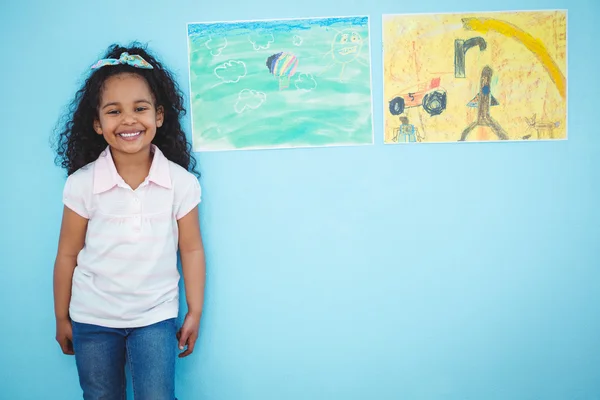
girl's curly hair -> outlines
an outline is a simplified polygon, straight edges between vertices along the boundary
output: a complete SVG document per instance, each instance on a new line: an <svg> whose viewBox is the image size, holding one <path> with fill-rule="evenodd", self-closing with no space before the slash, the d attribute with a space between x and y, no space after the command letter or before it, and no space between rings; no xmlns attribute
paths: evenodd
<svg viewBox="0 0 600 400"><path fill-rule="evenodd" d="M139 55L152 65L154 69L141 69L126 65L117 65L107 66L94 70L85 81L70 104L69 111L65 117L66 122L61 123L57 129L57 139L54 145L56 153L56 164L66 169L68 176L98 158L107 145L103 136L96 133L93 128L94 120L98 118L98 110L104 83L109 77L123 73L137 74L146 80L155 98L156 106L164 107L164 121L162 126L158 128L152 143L156 145L170 161L174 162L199 177L200 175L196 170L196 161L192 155L192 149L181 126L180 119L186 113L183 100L183 95L171 73L144 47L136 42L127 47L123 47L116 44L110 45L103 58L118 59L124 51L132 55Z"/></svg>

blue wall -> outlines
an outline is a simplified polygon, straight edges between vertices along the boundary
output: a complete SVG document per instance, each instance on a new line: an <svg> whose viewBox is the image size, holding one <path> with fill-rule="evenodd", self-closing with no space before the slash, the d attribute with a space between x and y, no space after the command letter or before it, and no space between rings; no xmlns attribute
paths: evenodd
<svg viewBox="0 0 600 400"><path fill-rule="evenodd" d="M336 399L512 399L600 399L600 250L597 245L600 234L600 137L597 120L597 77L600 4L595 0L515 0L475 3L466 0L374 1L305 0L298 2L232 0L228 2L134 0L78 1L73 0L4 2L0 9L0 112L2 117L0 277L0 399L81 399L73 357L63 356L53 338L52 271L60 223L64 172L55 167L48 139L58 116L75 91L84 68L92 64L111 41L146 40L173 69L184 88L188 87L186 23L199 21L371 14L376 143L368 147L199 154L204 198L201 211L208 261L206 305L198 351L178 364L179 399L257 400ZM569 140L561 142L450 145L382 146L381 13L475 11L501 9L567 8L569 12Z"/></svg>

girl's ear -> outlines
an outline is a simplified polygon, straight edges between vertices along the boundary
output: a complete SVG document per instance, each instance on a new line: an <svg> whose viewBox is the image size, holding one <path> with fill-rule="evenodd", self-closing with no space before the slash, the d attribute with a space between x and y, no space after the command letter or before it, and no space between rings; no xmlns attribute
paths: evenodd
<svg viewBox="0 0 600 400"><path fill-rule="evenodd" d="M101 125L98 119L95 119L94 122L93 127L94 125L94 130L95 130L97 134L102 135L102 130Z"/></svg>
<svg viewBox="0 0 600 400"><path fill-rule="evenodd" d="M161 127L164 121L164 110L163 106L158 106L156 110L156 125L159 129Z"/></svg>

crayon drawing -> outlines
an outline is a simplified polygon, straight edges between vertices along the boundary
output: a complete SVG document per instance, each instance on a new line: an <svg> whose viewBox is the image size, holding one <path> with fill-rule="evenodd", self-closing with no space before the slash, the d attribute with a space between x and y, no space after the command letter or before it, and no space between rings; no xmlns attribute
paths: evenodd
<svg viewBox="0 0 600 400"><path fill-rule="evenodd" d="M369 24L368 17L329 18L234 22L196 23L188 24L188 40L192 125L194 151L209 151L359 145L373 144Z"/></svg>
<svg viewBox="0 0 600 400"><path fill-rule="evenodd" d="M383 16L384 112L384 143L404 143L486 141L561 140L567 139L567 20L566 11L517 11L468 14L390 15Z"/></svg>

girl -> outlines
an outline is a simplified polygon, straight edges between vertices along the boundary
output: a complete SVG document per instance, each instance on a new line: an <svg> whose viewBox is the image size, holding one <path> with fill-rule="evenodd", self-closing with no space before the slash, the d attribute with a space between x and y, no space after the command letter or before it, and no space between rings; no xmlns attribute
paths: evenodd
<svg viewBox="0 0 600 400"><path fill-rule="evenodd" d="M175 345L182 351L178 356L185 357L192 353L197 339L203 304L205 277L205 261L198 216L201 188L194 173L195 163L179 119L185 112L182 95L170 73L145 49L136 45L128 48L112 45L102 59L92 66L92 71L72 103L72 114L59 134L56 160L68 173L63 195L64 209L54 273L54 293L56 324L56 338L64 354L74 354L84 399L125 399L125 362L129 364L135 399L174 400ZM181 328L176 327L179 299L177 257L178 249L180 253L188 310Z"/></svg>

